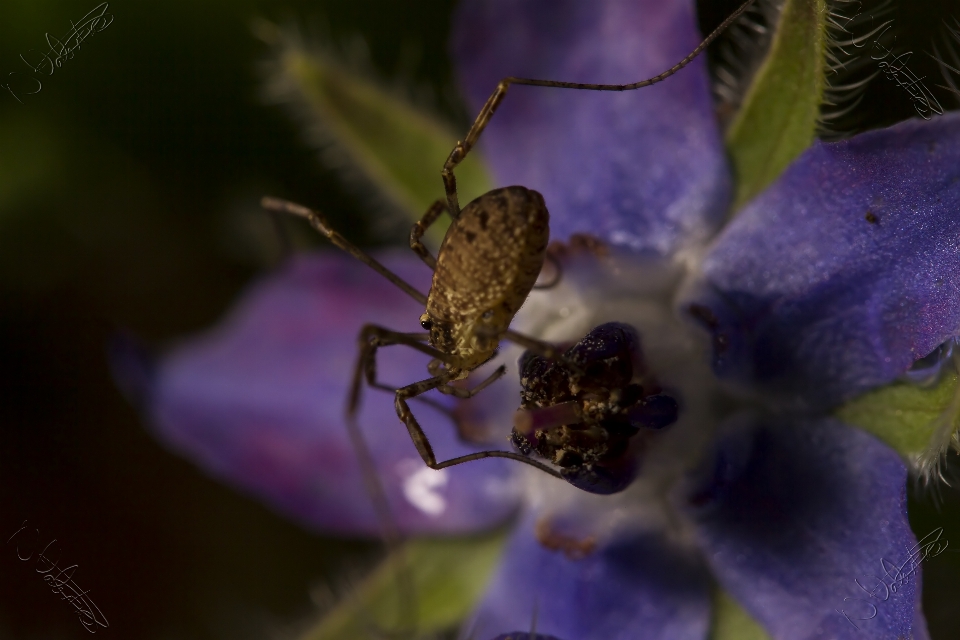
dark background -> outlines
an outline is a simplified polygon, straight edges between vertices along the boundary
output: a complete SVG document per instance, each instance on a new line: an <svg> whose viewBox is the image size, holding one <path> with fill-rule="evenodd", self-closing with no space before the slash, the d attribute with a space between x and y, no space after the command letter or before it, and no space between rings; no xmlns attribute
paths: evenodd
<svg viewBox="0 0 960 640"><path fill-rule="evenodd" d="M421 87L434 108L465 130L467 114L456 98L445 48L452 0L253 1L249 0L111 2L115 23L87 40L80 51L21 104L0 89L0 537L5 541L27 519L45 542L57 538L63 562L80 566L73 578L92 594L111 625L100 634L123 639L257 639L295 623L315 609L309 592L319 585L340 592L377 553L376 545L314 536L210 479L154 442L111 381L105 355L105 343L119 328L128 328L155 345L212 324L247 280L279 260L279 246L256 202L265 193L283 194L320 207L347 236L366 244L386 241L368 230L370 198L343 187L280 109L262 104L256 66L266 50L250 33L253 16L311 24L336 44L364 39L377 74ZM0 639L87 638L72 609L53 595L29 562L18 562L12 544L0 546ZM6 0L0 8L0 76L24 69L18 55L43 46L45 33L61 34L98 3L91 0ZM954 3L927 1L892 7L899 45L917 51L910 65L932 85L942 83L936 64L923 53L960 11ZM951 638L960 624L960 556L947 552L925 566L925 604L934 638ZM913 116L907 95L882 76L871 82L859 107L841 125L847 133ZM945 488L940 510L928 496L914 499L910 514L920 537L939 525L960 549L960 498ZM739 2L702 2L702 27L711 29ZM958 107L940 91L944 108Z"/></svg>

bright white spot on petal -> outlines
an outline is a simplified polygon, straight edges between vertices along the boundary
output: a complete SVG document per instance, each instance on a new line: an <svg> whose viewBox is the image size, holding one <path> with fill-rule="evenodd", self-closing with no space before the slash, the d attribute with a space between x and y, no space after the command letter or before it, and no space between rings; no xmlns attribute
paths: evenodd
<svg viewBox="0 0 960 640"><path fill-rule="evenodd" d="M442 488L447 485L449 478L446 470L434 470L424 466L421 461L403 460L399 466L401 473L405 478L402 486L403 494L408 501L417 508L428 515L435 517L440 515L446 510L447 502L441 493Z"/></svg>

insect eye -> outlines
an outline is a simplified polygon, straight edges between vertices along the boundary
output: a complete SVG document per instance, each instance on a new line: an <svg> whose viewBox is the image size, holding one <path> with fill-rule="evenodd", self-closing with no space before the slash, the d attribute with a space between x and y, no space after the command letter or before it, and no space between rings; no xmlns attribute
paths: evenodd
<svg viewBox="0 0 960 640"><path fill-rule="evenodd" d="M432 329L433 323L425 313L420 319L420 323L422 328L428 331Z"/></svg>

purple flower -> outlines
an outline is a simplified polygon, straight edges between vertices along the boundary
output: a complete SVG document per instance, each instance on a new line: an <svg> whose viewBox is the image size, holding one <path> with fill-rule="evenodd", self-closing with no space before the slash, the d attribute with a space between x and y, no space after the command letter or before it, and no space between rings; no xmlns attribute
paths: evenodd
<svg viewBox="0 0 960 640"><path fill-rule="evenodd" d="M726 223L732 180L713 112L704 60L699 59L666 82L640 91L612 94L514 87L482 138L498 185L521 184L544 194L554 240L585 233L604 241L602 253L569 249L560 286L531 294L514 327L547 340L575 342L604 322L622 322L637 329L646 365L679 402L679 417L638 454L637 479L615 495L594 495L512 461L489 459L440 471L426 469L394 412L390 394L366 390L360 420L400 528L409 535L468 533L515 519L513 539L470 625L476 638L523 637L535 610L539 636L578 640L631 638L680 640L707 638L719 590L733 597L774 639L927 637L912 533L906 517L906 467L895 452L873 437L825 416L838 403L900 377L912 364L960 332L960 216L960 119L954 113L928 122L912 121L836 143L815 143L771 186ZM297 257L253 286L219 326L178 346L161 359L141 391L147 415L159 438L215 474L319 532L375 535L377 522L341 418L360 325L369 322L415 332L422 308L381 278L339 252ZM510 75L596 82L626 82L656 74L681 58L700 41L689 0L618 2L470 0L458 12L453 51L469 103L478 108L501 77ZM456 410L473 438L490 435L504 446L520 399L516 348L505 348L501 357L513 373ZM485 447L462 441L447 415L432 406L413 403L440 461ZM401 346L380 350L379 378L396 387L426 376L426 357ZM410 251L381 254L388 267L426 291L430 272Z"/></svg>

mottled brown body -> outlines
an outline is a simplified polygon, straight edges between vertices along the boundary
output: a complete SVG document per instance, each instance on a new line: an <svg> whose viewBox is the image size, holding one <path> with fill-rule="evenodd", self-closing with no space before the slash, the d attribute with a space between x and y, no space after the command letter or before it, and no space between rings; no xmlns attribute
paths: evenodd
<svg viewBox="0 0 960 640"><path fill-rule="evenodd" d="M430 332L430 345L460 361L452 367L467 373L491 357L513 318L531 291L543 266L549 241L549 216L542 195L518 185L490 191L468 204L448 230L440 249L422 323Z"/></svg>

